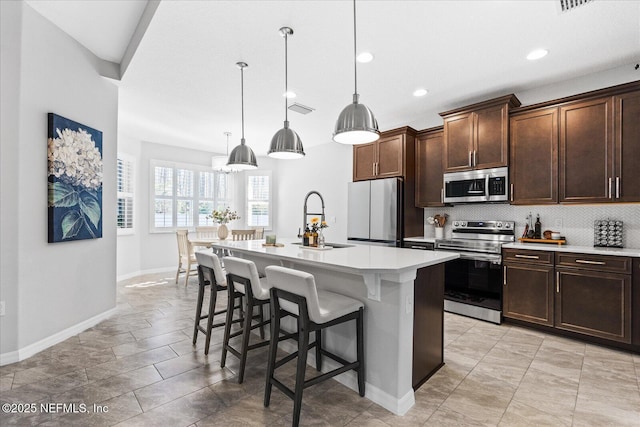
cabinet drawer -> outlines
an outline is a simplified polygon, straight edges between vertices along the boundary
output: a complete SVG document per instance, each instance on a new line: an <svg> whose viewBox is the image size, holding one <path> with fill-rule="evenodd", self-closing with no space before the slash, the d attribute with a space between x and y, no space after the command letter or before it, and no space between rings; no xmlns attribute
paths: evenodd
<svg viewBox="0 0 640 427"><path fill-rule="evenodd" d="M526 263L542 265L553 265L554 260L554 256L553 252L547 251L530 250L520 249L503 249L503 262L508 263L514 262L521 263Z"/></svg>
<svg viewBox="0 0 640 427"><path fill-rule="evenodd" d="M632 258L626 257L585 254L569 253L565 253L557 252L555 258L557 267L568 267L607 272L614 272L626 274L631 274L632 262Z"/></svg>

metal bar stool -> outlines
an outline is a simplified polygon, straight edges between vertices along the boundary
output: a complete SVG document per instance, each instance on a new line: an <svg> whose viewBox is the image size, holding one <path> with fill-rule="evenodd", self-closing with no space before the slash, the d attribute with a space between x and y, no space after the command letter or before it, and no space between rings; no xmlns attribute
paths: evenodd
<svg viewBox="0 0 640 427"><path fill-rule="evenodd" d="M269 323L268 319L264 320L263 306L269 303L269 293L265 277L260 279L255 263L244 259L233 257L224 257L224 262L227 273L227 280L229 304L232 305L234 300L239 297L243 299L243 318L233 320L233 310L227 311L224 339L220 366L225 367L227 351L240 359L240 366L238 376L238 383L242 383L246 364L247 352L251 350L269 345L269 340L265 340L264 325ZM250 331L260 327L260 342L249 345ZM242 341L239 349L232 348L229 343L230 339L242 335ZM231 333L231 324L239 321L244 326L238 331ZM253 315L254 307L258 307L258 315ZM258 323L252 324L253 319L258 319Z"/></svg>
<svg viewBox="0 0 640 427"><path fill-rule="evenodd" d="M264 402L265 407L269 407L272 385L294 400L293 426L298 426L301 412L303 389L349 370L357 371L359 396L365 396L365 376L363 330L363 303L350 297L327 291L317 291L313 274L278 266L268 266L266 269L267 281L270 291L271 337L278 337L280 332L280 319L284 313L298 317L298 350L278 361L276 359L278 339L271 339L270 343ZM357 348L357 361L350 362L322 348L322 329L351 320L356 320ZM343 366L306 380L305 373L308 349L316 348L316 370L321 371L322 356L327 356ZM298 357L296 371L295 390L291 390L275 377L275 369ZM310 332L315 332L315 342L309 344L309 336Z"/></svg>
<svg viewBox="0 0 640 427"><path fill-rule="evenodd" d="M226 279L226 275L218 257L210 251L197 251L195 255L198 262L198 281L199 285L193 339L193 346L197 341L198 332L205 333L206 339L204 353L208 355L211 337L211 332L213 328L224 326L225 322L213 324L214 316L226 313L228 307L241 308L233 303L226 308L221 310L215 311L217 296L217 292L227 290ZM202 315L202 309L205 290L206 286L210 286L210 291L209 306L207 314ZM206 327L202 327L199 322L207 318Z"/></svg>

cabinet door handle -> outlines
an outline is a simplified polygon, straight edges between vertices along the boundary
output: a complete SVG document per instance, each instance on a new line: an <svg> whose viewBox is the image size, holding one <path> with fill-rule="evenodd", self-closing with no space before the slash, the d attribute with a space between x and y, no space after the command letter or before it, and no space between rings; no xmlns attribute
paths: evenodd
<svg viewBox="0 0 640 427"><path fill-rule="evenodd" d="M510 185L510 201L513 202L514 198L514 185L512 182Z"/></svg>
<svg viewBox="0 0 640 427"><path fill-rule="evenodd" d="M559 293L560 277L560 272L556 272L556 292Z"/></svg>
<svg viewBox="0 0 640 427"><path fill-rule="evenodd" d="M469 151L468 165L471 167L473 166L472 159L472 151Z"/></svg>
<svg viewBox="0 0 640 427"><path fill-rule="evenodd" d="M444 203L444 188L441 188L441 203Z"/></svg>
<svg viewBox="0 0 640 427"><path fill-rule="evenodd" d="M473 152L473 165L474 167L477 166L477 152L475 149Z"/></svg>
<svg viewBox="0 0 640 427"><path fill-rule="evenodd" d="M517 258L534 259L539 259L539 256L527 255L515 254L516 259Z"/></svg>
<svg viewBox="0 0 640 427"><path fill-rule="evenodd" d="M620 198L620 178L618 175L616 178L616 198Z"/></svg>
<svg viewBox="0 0 640 427"><path fill-rule="evenodd" d="M379 175L379 162L376 162L376 175Z"/></svg>
<svg viewBox="0 0 640 427"><path fill-rule="evenodd" d="M375 176L376 172L375 174L376 167L375 169L376 164L375 161L372 165L372 175Z"/></svg>
<svg viewBox="0 0 640 427"><path fill-rule="evenodd" d="M576 259L575 262L580 264L599 265L606 265L606 262L598 261L584 260L580 259Z"/></svg>
<svg viewBox="0 0 640 427"><path fill-rule="evenodd" d="M507 286L507 266L503 266L503 285L506 286Z"/></svg>
<svg viewBox="0 0 640 427"><path fill-rule="evenodd" d="M612 179L610 176L608 180L608 185L609 199L613 198L612 197Z"/></svg>

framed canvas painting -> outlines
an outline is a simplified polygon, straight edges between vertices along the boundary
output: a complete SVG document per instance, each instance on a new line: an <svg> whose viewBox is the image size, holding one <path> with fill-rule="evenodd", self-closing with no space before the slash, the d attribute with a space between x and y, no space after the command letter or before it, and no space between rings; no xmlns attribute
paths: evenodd
<svg viewBox="0 0 640 427"><path fill-rule="evenodd" d="M53 113L48 113L48 243L67 241L102 238L102 196L103 174L102 145L102 132Z"/></svg>

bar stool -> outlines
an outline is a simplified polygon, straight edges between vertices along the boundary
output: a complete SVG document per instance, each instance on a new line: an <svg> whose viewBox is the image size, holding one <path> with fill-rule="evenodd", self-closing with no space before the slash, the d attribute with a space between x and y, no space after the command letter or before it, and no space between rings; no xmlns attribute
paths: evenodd
<svg viewBox="0 0 640 427"><path fill-rule="evenodd" d="M223 259L227 273L227 281L229 304L232 305L234 300L239 297L243 299L243 316L239 319L233 320L233 310L227 311L224 339L220 366L224 368L228 351L240 359L240 366L238 376L238 383L242 383L246 364L247 352L251 350L269 345L269 340L265 340L264 325L269 323L269 319L265 321L263 307L269 303L269 292L265 278L260 279L255 263L251 261L235 257L228 256ZM260 327L260 337L262 341L249 345L250 331ZM239 349L234 349L229 343L230 339L242 335L242 341ZM239 321L243 326L239 331L231 333L231 324ZM258 307L258 315L253 315L254 307ZM258 323L252 324L253 319L258 319Z"/></svg>
<svg viewBox="0 0 640 427"><path fill-rule="evenodd" d="M213 328L224 326L224 322L213 324L215 316L225 313L229 307L240 308L233 303L226 308L215 312L215 307L217 299L217 292L227 290L226 279L226 275L218 257L210 251L196 251L195 255L198 262L198 279L199 286L193 338L193 346L197 341L198 332L205 333L206 339L204 353L208 355L211 337L211 332ZM209 306L207 314L202 315L202 309L205 290L206 286L210 286L210 291ZM200 320L208 319L206 327L200 326Z"/></svg>
<svg viewBox="0 0 640 427"><path fill-rule="evenodd" d="M308 273L278 266L267 266L266 270L267 280L270 291L271 337L278 337L280 332L280 320L283 311L298 318L298 350L276 362L278 340L272 338L270 343L264 402L264 406L268 408L273 385L294 401L293 426L298 426L301 410L303 389L349 370L357 371L359 396L365 396L365 376L363 330L363 315L364 305L358 300L332 292L317 290L314 276ZM357 348L357 361L350 362L322 348L322 329L351 320L356 320ZM313 347L316 349L316 370L321 371L323 355L329 357L343 366L305 381L307 351ZM296 371L295 390L291 390L275 377L275 369L298 357ZM309 344L309 336L310 332L315 332L315 342Z"/></svg>

